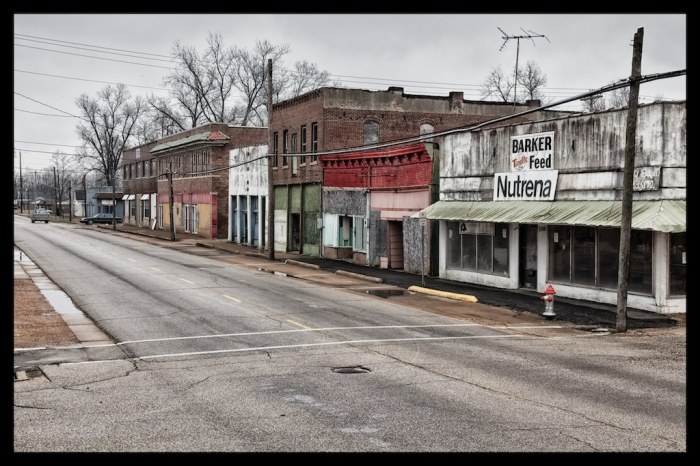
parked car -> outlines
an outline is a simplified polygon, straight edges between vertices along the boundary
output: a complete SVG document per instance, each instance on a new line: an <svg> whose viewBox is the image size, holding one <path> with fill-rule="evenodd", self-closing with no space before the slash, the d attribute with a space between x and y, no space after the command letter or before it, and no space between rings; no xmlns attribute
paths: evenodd
<svg viewBox="0 0 700 466"><path fill-rule="evenodd" d="M31 217L31 222L34 223L37 221L42 221L46 223L50 223L49 222L50 211L49 211L45 209L36 209L32 212Z"/></svg>
<svg viewBox="0 0 700 466"><path fill-rule="evenodd" d="M89 217L85 217L81 218L80 222L88 225L95 224L112 224L113 217L111 213L99 213ZM122 223L123 219L120 217L116 217L116 223Z"/></svg>

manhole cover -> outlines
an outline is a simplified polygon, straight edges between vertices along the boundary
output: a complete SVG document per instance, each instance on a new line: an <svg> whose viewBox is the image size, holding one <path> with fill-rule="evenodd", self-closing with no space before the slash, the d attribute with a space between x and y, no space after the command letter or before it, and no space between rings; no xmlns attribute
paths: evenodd
<svg viewBox="0 0 700 466"><path fill-rule="evenodd" d="M330 369L336 373L348 374L367 373L372 371L370 369L363 366L347 366L343 367L335 367Z"/></svg>

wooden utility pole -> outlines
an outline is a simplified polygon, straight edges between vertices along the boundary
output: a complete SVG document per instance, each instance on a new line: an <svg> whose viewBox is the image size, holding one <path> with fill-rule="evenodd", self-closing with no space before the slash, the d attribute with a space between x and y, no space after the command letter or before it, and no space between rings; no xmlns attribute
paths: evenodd
<svg viewBox="0 0 700 466"><path fill-rule="evenodd" d="M56 172L56 168L54 165L53 170L54 192L54 203L55 201L54 215L58 216L59 210L58 198L57 177Z"/></svg>
<svg viewBox="0 0 700 466"><path fill-rule="evenodd" d="M170 231L170 240L174 242L176 238L175 236L174 213L174 203L173 180L173 173L170 168L167 173L169 185L169 209Z"/></svg>
<svg viewBox="0 0 700 466"><path fill-rule="evenodd" d="M630 89L626 130L623 182L623 190L620 241L620 247L618 281L618 292L616 326L617 332L627 332L627 299L629 280L629 265L631 230L633 184L636 146L637 113L641 71L642 49L644 28L639 28L634 36L632 66L630 80Z"/></svg>
<svg viewBox="0 0 700 466"><path fill-rule="evenodd" d="M112 226L113 230L116 230L116 218L117 214L116 209L116 165L115 167L116 162L112 161ZM124 212L122 217L126 217L126 212Z"/></svg>
<svg viewBox="0 0 700 466"><path fill-rule="evenodd" d="M72 198L72 184L69 180L68 192L69 196L68 202L69 200L69 222L72 223L72 211L73 207Z"/></svg>
<svg viewBox="0 0 700 466"><path fill-rule="evenodd" d="M272 139L272 119L273 115L272 102L272 59L268 59L267 64L267 98L268 120L268 148L267 152L268 174L268 219L267 244L269 252L268 255L269 260L274 260L274 207L275 199L274 192L273 175L274 147Z"/></svg>
<svg viewBox="0 0 700 466"><path fill-rule="evenodd" d="M19 152L19 164L20 184L20 213L23 213L23 194L22 167L21 156L21 152Z"/></svg>

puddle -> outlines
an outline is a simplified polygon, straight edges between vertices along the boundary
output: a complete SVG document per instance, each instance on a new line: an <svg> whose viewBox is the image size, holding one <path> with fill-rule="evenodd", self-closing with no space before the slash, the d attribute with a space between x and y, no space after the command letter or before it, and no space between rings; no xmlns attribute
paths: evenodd
<svg viewBox="0 0 700 466"><path fill-rule="evenodd" d="M397 296L409 294L408 290L396 289L368 289L363 291L364 293L380 297L385 298L392 296Z"/></svg>

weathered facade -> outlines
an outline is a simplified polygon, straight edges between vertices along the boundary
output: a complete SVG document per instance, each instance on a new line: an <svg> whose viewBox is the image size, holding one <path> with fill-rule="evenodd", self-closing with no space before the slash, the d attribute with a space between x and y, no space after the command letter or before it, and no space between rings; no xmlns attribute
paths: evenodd
<svg viewBox="0 0 700 466"><path fill-rule="evenodd" d="M124 151L122 157L122 177L124 189L123 201L125 210L124 223L147 228L155 227L156 215L157 181L157 166L156 157L150 153L151 148L160 143L156 141L138 146Z"/></svg>
<svg viewBox="0 0 700 466"><path fill-rule="evenodd" d="M322 191L323 167L319 164L317 153L337 149L371 149L372 145L436 132L477 123L537 106L538 102L514 105L510 103L475 101L464 101L462 92L451 92L448 97L414 95L404 94L403 88L391 87L386 91L372 91L357 89L321 88L300 96L274 105L271 122L273 163L275 251L297 251L306 255L320 255L326 252L331 256L353 257L364 264L369 261L368 252L374 249L377 257L386 256L371 240L362 239L359 250L341 252L329 230L349 232L350 223L340 225L340 217L326 217L322 206L331 205L321 199L326 195L334 195ZM357 208L347 216L362 217L365 228L373 229L373 223L366 207L362 212ZM519 120L541 118L545 112L536 112ZM363 193L355 193L353 203L362 203ZM330 241L327 252L323 244L323 237ZM384 233L391 234L399 227L395 225ZM357 238L357 228L353 222L353 229ZM338 222L327 225L325 221ZM344 244L347 239L337 239Z"/></svg>
<svg viewBox="0 0 700 466"><path fill-rule="evenodd" d="M423 210L420 215L439 222L439 275L445 278L504 288L532 288L542 292L551 283L559 296L615 304L617 300L622 190L627 109L621 109L455 134L444 136L440 156L440 201ZM628 303L630 307L664 313L686 312L686 105L684 101L654 103L638 107Z"/></svg>
<svg viewBox="0 0 700 466"><path fill-rule="evenodd" d="M229 241L265 249L267 243L268 181L268 172L267 145L255 145L230 150L229 201Z"/></svg>
<svg viewBox="0 0 700 466"><path fill-rule="evenodd" d="M233 126L223 123L210 123L125 151L123 158L123 173L126 193L124 197L129 206L125 222L145 227L171 229L170 217L171 193L175 233L222 239L229 237L228 229L229 209L229 169L230 151L236 148L266 143L267 137L267 128Z"/></svg>
<svg viewBox="0 0 700 466"><path fill-rule="evenodd" d="M410 145L372 151L320 156L323 168L323 254L330 258L351 258L353 262L384 268L400 269L419 274L423 265L420 250L425 251L427 257L429 248L414 248L426 237L424 232L408 226L412 222L418 225L418 218L410 220L417 212L431 204L432 158L432 143L417 143Z"/></svg>

